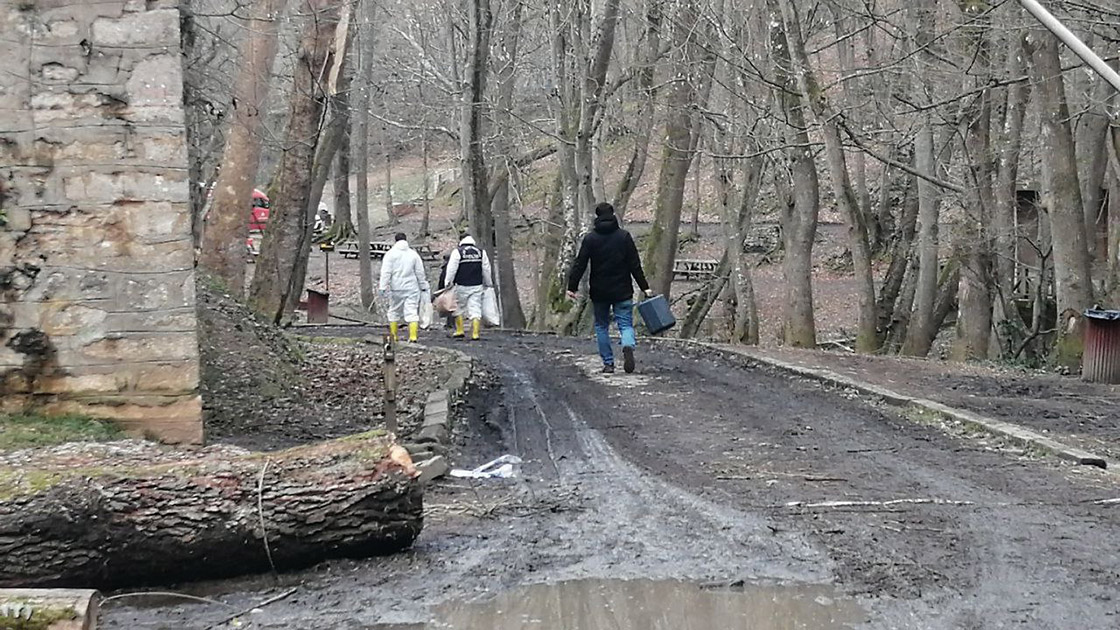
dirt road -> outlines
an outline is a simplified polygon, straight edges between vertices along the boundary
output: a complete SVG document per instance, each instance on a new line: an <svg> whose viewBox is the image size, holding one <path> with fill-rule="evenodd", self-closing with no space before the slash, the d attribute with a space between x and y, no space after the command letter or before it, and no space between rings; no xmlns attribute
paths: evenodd
<svg viewBox="0 0 1120 630"><path fill-rule="evenodd" d="M413 551L389 558L326 564L304 573L188 586L179 590L223 601L225 606L148 600L144 608L124 607L142 600L111 602L105 609L108 628L202 628L296 586L294 594L242 619L254 628L418 628L438 616L453 628L490 628L476 610L467 622L447 611L526 584L589 579L677 580L699 585L833 585L830 598L814 594L813 601L848 601L861 610L856 628L1049 628L1120 627L1120 504L1095 502L1120 496L1120 487L1108 475L1008 449L980 435L951 436L939 428L897 416L856 397L720 356L704 356L666 344L641 349L639 374L600 376L591 341L493 335L482 343L459 346L478 357L483 372L464 410L458 463L467 468L506 451L527 459L518 481L447 482L427 496L428 521ZM839 628L840 614L831 621L794 627ZM722 627L711 620L687 627Z"/></svg>

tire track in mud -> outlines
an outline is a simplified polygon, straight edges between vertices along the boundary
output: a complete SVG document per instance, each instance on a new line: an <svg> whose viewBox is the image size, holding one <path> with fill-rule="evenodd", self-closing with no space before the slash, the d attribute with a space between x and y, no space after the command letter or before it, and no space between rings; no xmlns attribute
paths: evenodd
<svg viewBox="0 0 1120 630"><path fill-rule="evenodd" d="M868 628L1069 628L1074 621L1096 627L1120 626L1120 528L1117 508L1093 507L1090 499L1120 496L1120 490L1092 476L1071 479L1071 469L999 451L973 438L963 439L889 415L859 399L727 359L643 347L638 375L600 375L589 340L493 335L481 343L463 346L492 376L467 399L458 464L467 468L506 451L526 459L522 478L512 482L448 483L430 493L427 504L507 501L494 517L432 517L412 552L387 558L332 563L281 578L281 586L302 584L301 592L254 617L255 627L335 630L426 621L432 607L449 600L476 597L525 584L577 578L653 578L719 582L753 578L838 583L873 612ZM202 628L208 613L167 606L115 617L107 628ZM970 501L968 506L925 505L837 510L790 509L787 502L836 499L879 500L925 497ZM274 583L258 577L199 587L239 607L266 598ZM163 624L168 617L192 623Z"/></svg>

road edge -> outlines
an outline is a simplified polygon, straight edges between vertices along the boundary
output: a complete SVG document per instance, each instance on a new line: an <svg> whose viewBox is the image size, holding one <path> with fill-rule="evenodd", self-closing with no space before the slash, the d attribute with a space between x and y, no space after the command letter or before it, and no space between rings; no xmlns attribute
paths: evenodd
<svg viewBox="0 0 1120 630"><path fill-rule="evenodd" d="M416 349L452 357L448 371L448 377L441 386L427 396L420 430L401 445L408 451L420 473L420 483L427 485L447 475L450 470L448 454L452 445L451 440L454 418L454 408L463 397L474 368L473 359L463 351L420 344L412 344Z"/></svg>
<svg viewBox="0 0 1120 630"><path fill-rule="evenodd" d="M702 348L726 355L731 354L746 358L754 362L798 376L830 385L851 389L863 394L875 397L892 406L904 409L915 409L954 422L999 436L1021 446L1036 448L1060 459L1081 465L1094 466L1114 475L1120 474L1115 463L1102 456L1051 438L1026 427L946 405L932 400L902 394L890 389L855 379L826 369L805 367L761 354L749 348L672 338L649 338L652 340Z"/></svg>

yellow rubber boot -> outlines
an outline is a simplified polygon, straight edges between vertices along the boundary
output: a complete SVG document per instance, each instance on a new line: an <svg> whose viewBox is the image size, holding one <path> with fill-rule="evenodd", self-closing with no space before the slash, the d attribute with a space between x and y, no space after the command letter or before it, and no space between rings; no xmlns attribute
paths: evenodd
<svg viewBox="0 0 1120 630"><path fill-rule="evenodd" d="M409 342L418 342L418 334L419 326L418 322L410 322L408 326L409 330L409 336L408 338Z"/></svg>
<svg viewBox="0 0 1120 630"><path fill-rule="evenodd" d="M480 334L481 320L475 318L472 322L472 333L471 340L480 340Z"/></svg>
<svg viewBox="0 0 1120 630"><path fill-rule="evenodd" d="M454 337L459 338L464 337L464 322L462 316L457 316L455 319L455 330Z"/></svg>
<svg viewBox="0 0 1120 630"><path fill-rule="evenodd" d="M399 340L398 333L398 322L393 321L389 323L390 335L394 342Z"/></svg>

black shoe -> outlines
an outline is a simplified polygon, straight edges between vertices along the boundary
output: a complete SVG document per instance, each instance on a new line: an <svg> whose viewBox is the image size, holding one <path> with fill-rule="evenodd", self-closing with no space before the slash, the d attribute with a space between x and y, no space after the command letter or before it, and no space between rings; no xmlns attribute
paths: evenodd
<svg viewBox="0 0 1120 630"><path fill-rule="evenodd" d="M602 369L602 373L607 374L612 374L616 371L614 365L604 365Z"/></svg>
<svg viewBox="0 0 1120 630"><path fill-rule="evenodd" d="M624 362L623 364L625 373L629 374L635 372L635 366L634 349L631 347L623 347Z"/></svg>

